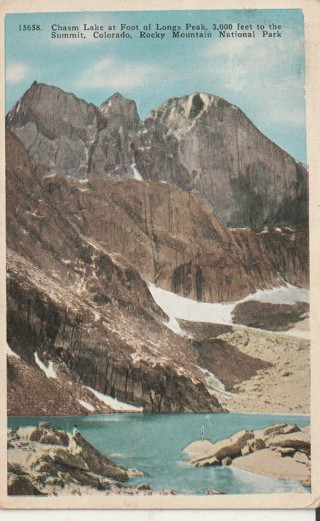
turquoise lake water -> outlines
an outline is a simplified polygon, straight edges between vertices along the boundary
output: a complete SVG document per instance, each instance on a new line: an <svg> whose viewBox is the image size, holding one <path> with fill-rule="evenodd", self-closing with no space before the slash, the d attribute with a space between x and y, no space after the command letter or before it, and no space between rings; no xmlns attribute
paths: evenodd
<svg viewBox="0 0 320 521"><path fill-rule="evenodd" d="M228 437L242 429L259 429L278 423L285 422L302 426L308 425L310 421L309 417L299 416L248 414L111 414L109 415L91 415L84 417L10 417L7 424L11 428L30 425L36 426L41 421L49 421L53 426L71 432L75 423L83 437L103 453L122 465L140 470L144 473L144 477L130 479L129 484L135 485L142 482L148 482L153 490L169 488L179 493L197 495L204 494L207 488L212 488L228 494L242 494L304 492L310 491L298 482L279 480L260 476L229 467L212 467L196 468L185 462L186 454L181 450L199 437L200 427L205 426L205 438L214 442Z"/></svg>

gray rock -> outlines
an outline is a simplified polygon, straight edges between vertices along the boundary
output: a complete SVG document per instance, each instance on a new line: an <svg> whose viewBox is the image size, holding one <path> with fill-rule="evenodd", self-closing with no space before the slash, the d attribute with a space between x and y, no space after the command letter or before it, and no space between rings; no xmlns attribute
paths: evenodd
<svg viewBox="0 0 320 521"><path fill-rule="evenodd" d="M206 489L205 494L206 495L223 495L226 493L219 491L218 491L214 489Z"/></svg>
<svg viewBox="0 0 320 521"><path fill-rule="evenodd" d="M34 82L16 106L7 116L7 126L18 135L30 153L33 163L41 165L44 173L61 172L78 178L115 176L134 177L133 163L144 179L166 181L194 194L203 205L212 209L223 223L229 226L248 226L261 229L265 225L277 223L298 224L307 224L307 173L304 167L262 134L250 121L241 110L219 97L209 94L197 93L167 100L163 105L151 112L143 124L139 119L135 103L116 93L98 108L56 88Z"/></svg>
<svg viewBox="0 0 320 521"><path fill-rule="evenodd" d="M151 488L149 484L145 483L142 483L138 485L137 488L139 490L151 490Z"/></svg>
<svg viewBox="0 0 320 521"><path fill-rule="evenodd" d="M89 470L89 467L85 459L82 454L75 454L71 453L68 449L56 448L58 449L50 449L49 454L50 458L52 459L53 463L61 465L67 467L76 468L84 470Z"/></svg>
<svg viewBox="0 0 320 521"><path fill-rule="evenodd" d="M17 475L13 474L9 474L8 477L8 488L7 486L8 495L22 496L27 495L36 495L38 496L43 495L47 495L40 492L32 483L29 477L25 476Z"/></svg>

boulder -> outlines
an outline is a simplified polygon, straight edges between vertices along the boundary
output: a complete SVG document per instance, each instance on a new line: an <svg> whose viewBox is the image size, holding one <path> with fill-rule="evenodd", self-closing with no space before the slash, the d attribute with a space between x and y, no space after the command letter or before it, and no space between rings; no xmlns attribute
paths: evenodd
<svg viewBox="0 0 320 521"><path fill-rule="evenodd" d="M171 489L162 489L159 491L159 495L177 495L177 492Z"/></svg>
<svg viewBox="0 0 320 521"><path fill-rule="evenodd" d="M44 458L37 459L32 465L32 469L36 471L36 472L49 474L51 476L56 476L58 471L57 472L57 468L55 465L50 459L51 458L42 457Z"/></svg>
<svg viewBox="0 0 320 521"><path fill-rule="evenodd" d="M267 440L267 445L270 447L274 447L293 448L297 450L305 452L310 453L310 438L307 433L301 432L298 432L290 434L283 434L277 435Z"/></svg>
<svg viewBox="0 0 320 521"><path fill-rule="evenodd" d="M283 457L290 457L294 455L295 453L296 452L294 448L289 448L289 447L287 448L275 448L275 452L279 454Z"/></svg>
<svg viewBox="0 0 320 521"><path fill-rule="evenodd" d="M42 429L52 429L52 425L48 422L40 422L39 424L39 428Z"/></svg>
<svg viewBox="0 0 320 521"><path fill-rule="evenodd" d="M223 459L221 463L222 463L222 465L228 466L232 464L232 459L229 457L227 457Z"/></svg>
<svg viewBox="0 0 320 521"><path fill-rule="evenodd" d="M279 434L289 434L297 432L299 432L302 430L296 425L288 425L288 426L284 428L279 431Z"/></svg>
<svg viewBox="0 0 320 521"><path fill-rule="evenodd" d="M76 440L78 447L81 447L81 459L86 463L86 469L94 473L122 482L126 482L129 478L128 474L124 468L116 464L106 456L102 454L85 440L79 433Z"/></svg>
<svg viewBox="0 0 320 521"><path fill-rule="evenodd" d="M264 449L266 445L264 440L260 438L255 438L253 439L248 441L248 445L250 448L252 452Z"/></svg>
<svg viewBox="0 0 320 521"><path fill-rule="evenodd" d="M59 432L53 431L55 432L48 432L42 435L39 440L40 443L56 445L63 446L67 447L69 445L69 441L70 441L68 436L67 433Z"/></svg>
<svg viewBox="0 0 320 521"><path fill-rule="evenodd" d="M279 432L282 429L287 427L288 425L287 423L284 423L280 424L276 424L272 426L267 427L264 429L259 430L255 431L255 436L265 440L267 438L272 435Z"/></svg>
<svg viewBox="0 0 320 521"><path fill-rule="evenodd" d="M202 453L211 451L213 449L214 445L215 444L208 440L197 440L187 445L183 450L183 452L192 453Z"/></svg>
<svg viewBox="0 0 320 521"><path fill-rule="evenodd" d="M72 478L82 485L91 487L98 490L105 490L107 487L100 481L99 477L91 473L89 473L77 468L69 469L69 473Z"/></svg>
<svg viewBox="0 0 320 521"><path fill-rule="evenodd" d="M145 483L142 483L138 485L137 488L139 490L151 490L151 488L149 484Z"/></svg>
<svg viewBox="0 0 320 521"><path fill-rule="evenodd" d="M15 474L18 475L26 475L27 473L21 466L19 463L13 462L8 462L8 466L7 468L9 473Z"/></svg>
<svg viewBox="0 0 320 521"><path fill-rule="evenodd" d="M241 449L241 455L244 456L245 456L253 452L252 448L248 445L247 445Z"/></svg>
<svg viewBox="0 0 320 521"><path fill-rule="evenodd" d="M29 437L29 439L30 441L39 442L41 437L45 435L46 433L45 429L38 427L33 430L31 430Z"/></svg>
<svg viewBox="0 0 320 521"><path fill-rule="evenodd" d="M206 495L223 495L226 493L219 491L218 491L214 489L206 489L205 494Z"/></svg>
<svg viewBox="0 0 320 521"><path fill-rule="evenodd" d="M221 465L221 461L218 458L214 457L209 457L211 458L206 458L201 460L196 463L195 464L196 467L213 466L219 466Z"/></svg>
<svg viewBox="0 0 320 521"><path fill-rule="evenodd" d="M128 468L126 471L129 477L143 477L144 475L145 474L141 471L136 469Z"/></svg>
<svg viewBox="0 0 320 521"><path fill-rule="evenodd" d="M17 496L26 495L45 495L40 492L32 483L29 477L13 474L9 474L8 477L8 488L7 486L8 495L19 495Z"/></svg>
<svg viewBox="0 0 320 521"><path fill-rule="evenodd" d="M59 449L52 449L49 451L49 455L53 462L60 465L67 467L76 468L84 470L89 470L89 467L82 455L78 454L73 454L67 449L57 448Z"/></svg>
<svg viewBox="0 0 320 521"><path fill-rule="evenodd" d="M231 437L225 440L222 440L214 444L211 450L205 453L198 456L193 457L188 460L191 464L202 463L202 464L196 466L203 466L205 461L209 461L213 458L218 458L216 459L221 460L227 457L233 458L241 455L241 450L246 446L248 441L254 437L254 433L251 431L242 430L235 434Z"/></svg>

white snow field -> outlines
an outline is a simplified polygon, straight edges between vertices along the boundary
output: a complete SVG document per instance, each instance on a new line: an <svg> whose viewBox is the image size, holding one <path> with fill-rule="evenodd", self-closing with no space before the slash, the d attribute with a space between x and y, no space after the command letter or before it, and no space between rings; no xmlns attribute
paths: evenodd
<svg viewBox="0 0 320 521"><path fill-rule="evenodd" d="M141 407L137 407L133 405L123 402L118 401L117 399L110 396L97 391L94 389L86 386L86 388L90 391L101 401L111 408L116 411L137 412L142 412L143 408Z"/></svg>
<svg viewBox="0 0 320 521"><path fill-rule="evenodd" d="M238 301L223 303L207 303L199 302L180 296L149 283L148 287L155 301L168 316L170 321L164 324L174 332L181 335L185 334L178 324L177 319L182 319L195 322L202 322L232 325L232 312L236 305L242 302L253 300L266 303L281 304L293 304L297 302L309 302L309 290L288 284L279 288L275 288L267 290L259 290ZM309 338L309 331L300 329L298 322L293 329L285 332L288 335L297 336L305 338Z"/></svg>

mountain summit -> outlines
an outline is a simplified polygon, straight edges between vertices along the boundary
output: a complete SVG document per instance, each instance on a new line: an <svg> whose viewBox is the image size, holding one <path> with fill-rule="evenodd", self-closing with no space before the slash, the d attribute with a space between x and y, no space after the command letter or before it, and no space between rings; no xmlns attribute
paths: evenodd
<svg viewBox="0 0 320 521"><path fill-rule="evenodd" d="M306 225L308 220L307 201L307 170L287 153L261 133L239 108L216 96L206 93L196 93L178 98L172 98L150 113L144 122L140 121L135 102L116 93L105 102L99 108L55 87L34 83L7 116L7 125L21 140L26 147L34 165L40 166L44 175L57 172L77 178L124 178L141 177L145 180L166 181L194 195L203 206L212 210L222 223L230 227L250 227L257 230L278 225Z"/></svg>

